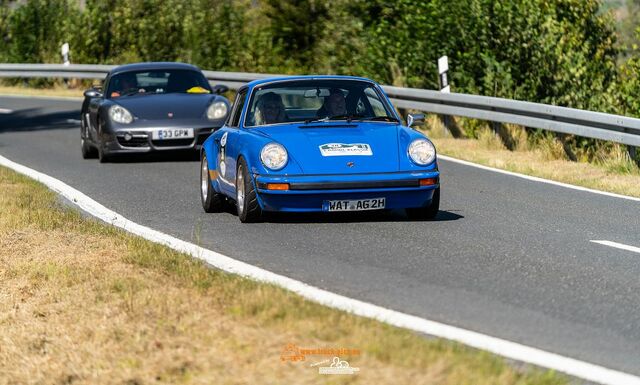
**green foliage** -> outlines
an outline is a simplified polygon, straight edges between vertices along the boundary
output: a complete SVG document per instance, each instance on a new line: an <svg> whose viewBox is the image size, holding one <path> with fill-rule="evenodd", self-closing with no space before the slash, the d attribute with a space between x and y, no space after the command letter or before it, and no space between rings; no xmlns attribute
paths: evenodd
<svg viewBox="0 0 640 385"><path fill-rule="evenodd" d="M60 47L71 33L71 23L79 14L79 10L67 0L31 0L9 12L8 19L8 38L9 42L8 57L10 61L32 63L60 62ZM6 4L3 8L9 7Z"/></svg>
<svg viewBox="0 0 640 385"><path fill-rule="evenodd" d="M450 61L450 80L455 91L497 96L613 112L626 108L631 111L640 111L635 104L637 63L632 60L621 74L632 81L622 94L616 62L618 52L613 20L609 14L601 12L601 0L515 0L503 2L490 0L348 0L87 0L82 8L74 0L30 0L9 6L7 0L0 0L0 60L17 62L60 62L59 47L65 40L71 43L72 62L93 63L123 63L139 61L185 61L213 70L283 73L335 73L367 76L384 83L424 88L438 88L437 58L448 54Z"/></svg>

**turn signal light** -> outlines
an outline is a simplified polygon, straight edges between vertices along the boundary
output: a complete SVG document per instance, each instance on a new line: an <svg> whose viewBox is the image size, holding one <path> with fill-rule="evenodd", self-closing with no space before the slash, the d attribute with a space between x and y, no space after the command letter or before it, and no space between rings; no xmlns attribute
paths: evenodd
<svg viewBox="0 0 640 385"><path fill-rule="evenodd" d="M268 183L266 187L267 187L267 190L277 190L284 191L289 190L289 184L287 183Z"/></svg>
<svg viewBox="0 0 640 385"><path fill-rule="evenodd" d="M420 179L420 186L428 186L437 184L437 178L429 178L425 179Z"/></svg>

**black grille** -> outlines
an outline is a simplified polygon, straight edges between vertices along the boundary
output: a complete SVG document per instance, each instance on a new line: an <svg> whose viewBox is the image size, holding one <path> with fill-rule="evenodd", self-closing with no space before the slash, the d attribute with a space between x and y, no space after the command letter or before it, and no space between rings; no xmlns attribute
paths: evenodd
<svg viewBox="0 0 640 385"><path fill-rule="evenodd" d="M210 135L210 133L206 133L198 135L196 144L198 145L202 145L205 141Z"/></svg>
<svg viewBox="0 0 640 385"><path fill-rule="evenodd" d="M194 138L189 138L187 139L178 139L166 140L152 141L153 145L157 147L172 147L185 146L189 146L194 142Z"/></svg>
<svg viewBox="0 0 640 385"><path fill-rule="evenodd" d="M117 139L119 144L124 147L147 147L149 146L148 139L147 137L134 137L127 141L124 137L118 136Z"/></svg>
<svg viewBox="0 0 640 385"><path fill-rule="evenodd" d="M376 181L351 182L309 183L305 182L297 183L290 183L290 190L312 190L335 189L355 189L378 188L390 188L413 187L419 187L420 185L418 179L413 179L411 180L398 180Z"/></svg>

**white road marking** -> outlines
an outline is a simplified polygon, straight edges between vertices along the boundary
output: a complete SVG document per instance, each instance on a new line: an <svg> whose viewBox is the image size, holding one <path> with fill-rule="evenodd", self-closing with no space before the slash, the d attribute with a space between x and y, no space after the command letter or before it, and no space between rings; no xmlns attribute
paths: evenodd
<svg viewBox="0 0 640 385"><path fill-rule="evenodd" d="M4 108L0 108L0 114L9 114L13 113L13 110Z"/></svg>
<svg viewBox="0 0 640 385"><path fill-rule="evenodd" d="M478 164L443 155L438 155L438 158L448 161L485 170L499 173L533 181L544 183L586 192L618 198L640 202L640 198L602 191L578 186L537 177L513 172L499 169Z"/></svg>
<svg viewBox="0 0 640 385"><path fill-rule="evenodd" d="M640 247L637 247L624 244L611 241L603 240L593 240L589 241L591 242L611 247L619 249L633 252L638 253L640 254Z"/></svg>
<svg viewBox="0 0 640 385"><path fill-rule="evenodd" d="M517 343L399 312L330 292L223 255L131 221L100 204L88 196L57 179L14 162L0 155L0 165L10 168L40 182L75 204L83 210L101 220L151 241L165 245L177 251L186 253L224 271L272 284L293 292L305 298L323 305L422 333L455 341L511 359L559 371L581 379L607 385L640 385L640 377Z"/></svg>

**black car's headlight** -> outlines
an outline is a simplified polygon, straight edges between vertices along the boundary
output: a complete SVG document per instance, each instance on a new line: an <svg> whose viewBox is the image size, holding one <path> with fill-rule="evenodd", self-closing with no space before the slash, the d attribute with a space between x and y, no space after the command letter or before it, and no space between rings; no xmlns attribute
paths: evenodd
<svg viewBox="0 0 640 385"><path fill-rule="evenodd" d="M133 116L128 110L123 107L119 105L112 105L109 110L109 115L111 119L115 122L123 124L130 124L133 120Z"/></svg>
<svg viewBox="0 0 640 385"><path fill-rule="evenodd" d="M219 101L211 104L207 109L206 115L209 120L219 120L225 118L228 112L228 107L226 103L221 101Z"/></svg>
<svg viewBox="0 0 640 385"><path fill-rule="evenodd" d="M417 164L423 166L427 165L431 163L435 160L436 154L436 150L434 146L430 141L426 139L421 138L415 140L410 144L408 149L408 153L412 161Z"/></svg>

